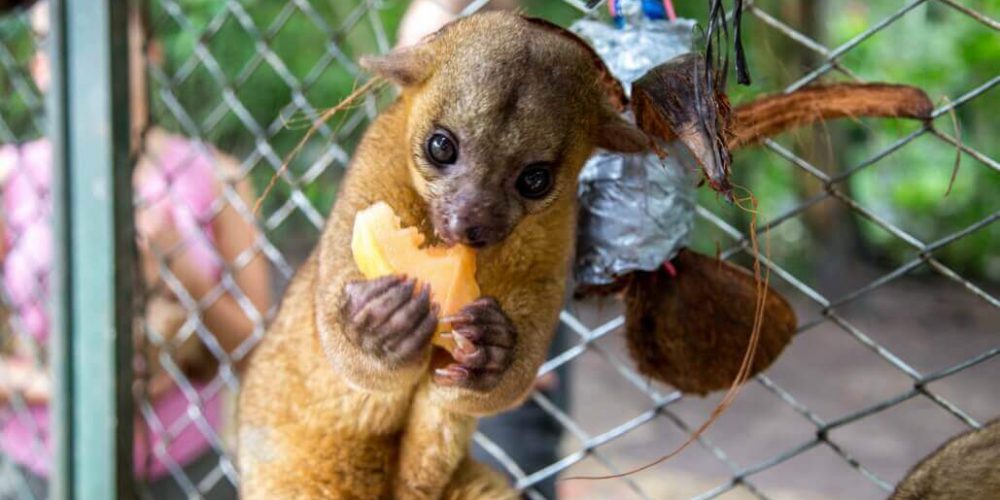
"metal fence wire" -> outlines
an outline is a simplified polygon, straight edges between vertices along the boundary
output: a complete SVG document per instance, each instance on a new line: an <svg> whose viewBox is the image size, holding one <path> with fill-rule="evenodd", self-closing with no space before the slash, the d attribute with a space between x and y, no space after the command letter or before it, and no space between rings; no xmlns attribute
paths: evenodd
<svg viewBox="0 0 1000 500"><path fill-rule="evenodd" d="M166 309L144 317L139 352L144 355L142 394L135 406L145 453L136 457L139 470L159 462L172 489L192 499L239 479L232 454L231 409L240 384L237 367L263 335L276 306L260 312L240 276L262 258L268 264L271 292L276 298L316 239L358 137L392 93L373 95L320 128L255 216L251 186L261 189L302 135L301 127L367 78L355 63L359 54L389 51L400 2L289 0L263 12L256 1L195 2L152 0L141 3L147 34L145 64L153 124L145 126L139 163L164 184L156 191L137 187L136 212L166 210L200 228L151 242L146 298L169 297ZM922 141L963 156L963 168L1000 176L1000 162L950 131L949 112L972 106L1000 83L1000 66L990 77L941 102L933 114L935 126L913 124L860 160L831 170L804 152L794 140L768 140L754 158L812 188L763 220L757 231L771 233L774 250L819 210L841 210L908 249L903 263L851 273L840 287L823 287L790 256L777 250L761 261L771 272L771 283L794 303L801 321L795 340L774 366L749 382L734 407L682 455L650 470L617 480L562 483L565 496L665 498L764 498L885 497L909 467L955 432L979 426L1000 412L995 387L1000 349L1000 301L989 285L974 282L938 257L943 248L987 230L1000 216L1000 205L982 206L974 222L925 239L847 188L853 177L907 166L895 164L900 151ZM481 432L474 438L531 498L543 497L536 487L551 476L617 473L649 462L679 445L705 419L719 397L691 398L638 374L623 348L621 305L610 300L570 303L560 317L571 339L542 366L540 376L572 365L568 408L535 391L531 399L565 433L558 459L532 471L518 464L500 442ZM798 75L784 75L786 84L757 90L786 93L821 80L874 80L851 68L852 52L880 44L879 35L931 7L951 22L973 22L1000 45L1000 23L985 1L908 0L834 47L793 25L786 2L746 2L745 28L768 31L812 62ZM26 144L45 136L44 96L29 72L32 54L46 47L27 11L3 18L0 31L0 145ZM45 325L31 324L33 310L46 307L48 278L43 264L20 268L5 259L3 282L25 269L40 269L28 291L4 286L4 349L38 367L46 367ZM725 203L703 196L697 232L714 235L720 256L745 262L751 248L746 226ZM15 432L5 423L3 439L27 434L38 466L48 460L38 413L21 392L10 396L2 418L23 423ZM191 477L173 447L193 433L217 452L198 477ZM223 307L242 315L247 339L229 345L210 328L210 309ZM208 252L215 281L195 292L176 262L195 251ZM15 465L5 446L0 481L24 499L39 494L25 466ZM237 250L222 250L212 230L224 216L254 229L252 240ZM198 168L207 168L209 193L198 199L176 197L168 187ZM28 238L15 223L5 187L5 256ZM51 217L51 202L44 179L19 171L37 191L36 217ZM913 34L913 45L898 50L925 50L927 68L950 56L927 48L938 34ZM206 375L191 375L185 348L193 343L216 368ZM152 142L163 128L186 138L180 158ZM157 391L157 376L175 391L177 407L167 410L147 396ZM581 0L561 0L574 16L603 15L604 1L590 10ZM326 43L300 48L290 33L319 32ZM287 98L277 116L261 116L276 94ZM921 325L923 307L943 316L935 326ZM819 260L838 260L837 246L819 250ZM469 15L485 7L488 0L475 0L463 12ZM942 194L953 165L941 164ZM165 491L144 480L146 496ZM737 152L736 171L758 168L742 162ZM163 51L184 57L163 60Z"/></svg>
<svg viewBox="0 0 1000 500"><path fill-rule="evenodd" d="M0 296L3 310L1 330L4 361L1 375L6 382L21 373L45 370L49 357L46 343L48 323L43 313L49 304L49 283L52 276L50 262L42 262L44 255L26 255L16 250L23 245L36 245L47 236L51 247L51 234L45 235L26 227L31 220L51 221L52 214L49 189L46 184L52 172L32 171L10 171L17 153L11 146L39 138L47 129L44 110L44 98L27 71L30 61L25 57L46 50L46 38L42 36L22 36L16 41L11 34L30 32L32 27L27 14L19 13L2 20L4 29L0 29L0 65L3 75L2 89L3 103L0 107L0 166L3 171L3 235L0 245L3 262L2 272L3 292ZM3 491L21 498L32 498L42 492L23 471L29 469L38 470L49 458L44 440L48 432L46 415L35 410L27 391L4 392L0 397L3 403L3 431L0 464ZM21 192L24 205L17 207L8 199L14 184ZM15 448L19 450L18 456L28 467L18 468L8 453Z"/></svg>

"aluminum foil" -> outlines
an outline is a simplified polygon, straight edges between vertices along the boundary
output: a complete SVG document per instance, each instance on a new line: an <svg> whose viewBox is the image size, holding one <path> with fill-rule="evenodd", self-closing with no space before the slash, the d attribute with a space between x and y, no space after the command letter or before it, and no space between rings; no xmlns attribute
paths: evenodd
<svg viewBox="0 0 1000 500"><path fill-rule="evenodd" d="M578 285L602 285L612 283L616 278L637 270L653 270L674 257L679 249L687 244L693 225L695 207L694 196L697 168L681 165L673 154L662 160L655 155L627 155L601 151L592 157L581 171L578 195L580 208L575 276ZM593 20L580 20L570 28L590 43L629 92L632 83L654 67L691 50L695 22L691 20L663 21L643 17L639 1L620 0L622 4L623 29ZM668 144L667 151L685 149Z"/></svg>

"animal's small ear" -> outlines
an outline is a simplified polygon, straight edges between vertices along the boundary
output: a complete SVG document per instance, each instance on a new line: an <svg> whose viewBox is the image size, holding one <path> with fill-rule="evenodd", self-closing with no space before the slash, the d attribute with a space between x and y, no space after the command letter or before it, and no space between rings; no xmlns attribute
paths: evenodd
<svg viewBox="0 0 1000 500"><path fill-rule="evenodd" d="M410 86L420 84L430 76L433 66L433 59L426 41L416 45L398 48L388 53L377 56L365 56L360 59L360 65L366 70L372 73L385 78L401 86Z"/></svg>
<svg viewBox="0 0 1000 500"><path fill-rule="evenodd" d="M638 153L650 150L653 144L651 138L644 132L611 110L607 110L602 119L597 132L596 145L600 148L610 151L625 153Z"/></svg>

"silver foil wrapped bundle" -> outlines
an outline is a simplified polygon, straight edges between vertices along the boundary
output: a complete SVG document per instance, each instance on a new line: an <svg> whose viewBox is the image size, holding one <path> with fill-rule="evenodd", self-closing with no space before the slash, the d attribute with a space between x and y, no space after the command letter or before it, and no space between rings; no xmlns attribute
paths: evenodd
<svg viewBox="0 0 1000 500"><path fill-rule="evenodd" d="M621 155L601 151L592 157L581 171L578 195L580 208L575 276L578 286L598 286L612 284L620 277L637 270L652 271L674 257L680 248L686 245L693 227L695 204L694 196L697 166L683 166L673 154L662 160L654 154ZM691 20L654 20L644 16L638 1L621 0L623 21L622 28L587 19L576 22L570 29L590 43L629 93L632 84L652 68L691 51L695 22ZM667 143L668 152L681 149Z"/></svg>

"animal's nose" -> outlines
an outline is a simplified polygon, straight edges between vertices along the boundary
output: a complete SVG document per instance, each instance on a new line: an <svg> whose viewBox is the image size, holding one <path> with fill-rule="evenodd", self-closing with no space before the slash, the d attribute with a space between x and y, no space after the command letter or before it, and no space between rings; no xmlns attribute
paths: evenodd
<svg viewBox="0 0 1000 500"><path fill-rule="evenodd" d="M473 226L466 229L465 234L467 242L470 246L477 247L483 246L487 243L486 238L487 233L486 229L481 226Z"/></svg>

